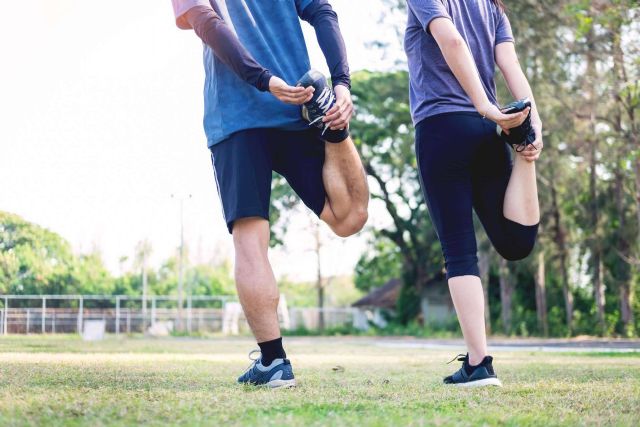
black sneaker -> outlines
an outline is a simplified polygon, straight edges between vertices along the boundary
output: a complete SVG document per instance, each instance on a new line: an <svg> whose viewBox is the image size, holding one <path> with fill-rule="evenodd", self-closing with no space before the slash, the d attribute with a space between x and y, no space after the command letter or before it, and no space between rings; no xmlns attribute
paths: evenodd
<svg viewBox="0 0 640 427"><path fill-rule="evenodd" d="M308 121L310 126L317 128L320 132L320 137L328 142L337 143L344 141L349 135L348 129L338 130L332 130L322 120L330 109L335 105L336 101L335 95L332 89L328 84L326 77L321 72L312 69L299 79L297 85L305 88L312 86L315 90L312 98L309 102L305 103L302 109L302 115L305 120Z"/></svg>
<svg viewBox="0 0 640 427"><path fill-rule="evenodd" d="M506 143L513 147L516 152L522 152L535 142L536 138L536 135L531 123L531 113L530 110L524 122L520 126L510 129L508 134L504 133L501 127L497 124L496 131L499 137ZM526 106L530 107L530 102L527 97L523 100L515 102L501 109L505 113L511 113L509 107L518 103L526 102Z"/></svg>
<svg viewBox="0 0 640 427"><path fill-rule="evenodd" d="M485 356L481 363L475 367L468 364L468 352L465 356L461 354L455 357L450 363L456 360L463 362L462 367L452 375L448 376L443 380L444 384L450 384L462 387L500 386L502 386L502 384L495 373L492 364L493 357L489 356Z"/></svg>

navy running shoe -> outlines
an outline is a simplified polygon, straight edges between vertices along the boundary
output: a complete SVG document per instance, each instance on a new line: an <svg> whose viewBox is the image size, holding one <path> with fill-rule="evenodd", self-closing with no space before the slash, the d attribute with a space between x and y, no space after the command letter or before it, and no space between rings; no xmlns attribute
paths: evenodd
<svg viewBox="0 0 640 427"><path fill-rule="evenodd" d="M493 358L490 356L485 356L481 363L476 366L470 366L469 363L468 353L465 355L460 354L450 361L450 363L456 360L464 363L458 371L451 375L444 378L444 384L450 384L462 387L500 386L502 385L493 368L492 363Z"/></svg>
<svg viewBox="0 0 640 427"><path fill-rule="evenodd" d="M310 126L314 127L320 131L320 137L328 142L337 143L344 141L349 135L348 129L336 130L331 130L328 123L324 123L322 120L330 109L335 105L336 101L335 95L326 78L321 72L312 69L299 79L296 85L306 88L310 86L314 87L314 93L312 99L303 105L302 112L303 118L308 121Z"/></svg>
<svg viewBox="0 0 640 427"><path fill-rule="evenodd" d="M260 356L252 359L252 355L261 353L259 350L254 350L249 353L249 358L253 361L245 373L238 378L237 383L258 386L266 386L271 388L288 387L294 387L296 383L290 361L282 358L273 360L269 366L262 365Z"/></svg>

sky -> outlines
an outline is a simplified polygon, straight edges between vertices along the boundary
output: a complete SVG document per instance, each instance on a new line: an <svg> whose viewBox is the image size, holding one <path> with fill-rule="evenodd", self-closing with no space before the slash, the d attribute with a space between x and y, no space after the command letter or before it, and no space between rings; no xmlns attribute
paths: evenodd
<svg viewBox="0 0 640 427"><path fill-rule="evenodd" d="M32 0L28 1L0 0L0 208L57 232L70 242L77 254L99 250L109 270L119 273L121 256L132 256L137 242L147 238L153 245L152 263L156 265L174 253L180 238L180 198L184 198L184 230L193 263L232 259L232 243L224 224L202 127L203 95L202 44L193 31L181 31L175 27L170 0ZM389 69L398 57L386 57L366 46L371 40L397 40L393 27L379 24L382 6L378 0L332 0L332 4L339 15L352 69ZM311 251L310 215L303 211L293 215L290 235L286 247L274 250L270 254L276 275L298 280L312 280L315 274L315 256ZM366 243L366 234L348 240L329 238L325 228L324 275L350 274ZM311 27L303 24L313 67L326 72L326 66ZM372 222L385 222L384 214L374 209Z"/></svg>

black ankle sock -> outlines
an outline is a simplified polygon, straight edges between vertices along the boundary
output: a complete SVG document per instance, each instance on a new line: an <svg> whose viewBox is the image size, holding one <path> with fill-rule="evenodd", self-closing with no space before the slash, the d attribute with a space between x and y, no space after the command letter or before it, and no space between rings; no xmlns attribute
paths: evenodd
<svg viewBox="0 0 640 427"><path fill-rule="evenodd" d="M274 359L282 358L282 359L286 358L286 354L283 347L282 340L282 336L280 338L266 342L258 343L261 351L261 361L262 365L267 366L271 364Z"/></svg>

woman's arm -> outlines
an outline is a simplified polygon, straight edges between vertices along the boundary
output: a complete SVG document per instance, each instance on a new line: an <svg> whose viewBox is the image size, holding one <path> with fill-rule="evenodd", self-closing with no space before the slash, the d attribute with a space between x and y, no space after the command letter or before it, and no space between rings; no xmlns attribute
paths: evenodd
<svg viewBox="0 0 640 427"><path fill-rule="evenodd" d="M521 68L515 49L514 44L509 42L505 43L501 43L496 46L495 52L496 62L506 81L508 88L515 99L521 99L526 97L530 98L532 105L532 124L537 125L541 125L541 120L537 109L532 91L527 79Z"/></svg>
<svg viewBox="0 0 640 427"><path fill-rule="evenodd" d="M528 110L513 114L504 114L493 104L489 101L479 76L475 62L465 41L449 18L439 17L431 21L428 29L435 39L449 67L479 113L500 125L504 129L510 129L518 126L525 120Z"/></svg>
<svg viewBox="0 0 640 427"><path fill-rule="evenodd" d="M498 44L495 49L496 62L506 81L508 87L512 95L516 99L521 99L527 97L531 100L531 122L536 134L536 141L533 143L537 150L526 150L523 154L530 160L536 160L539 156L542 145L542 124L531 88L518 60L514 44L509 42Z"/></svg>

